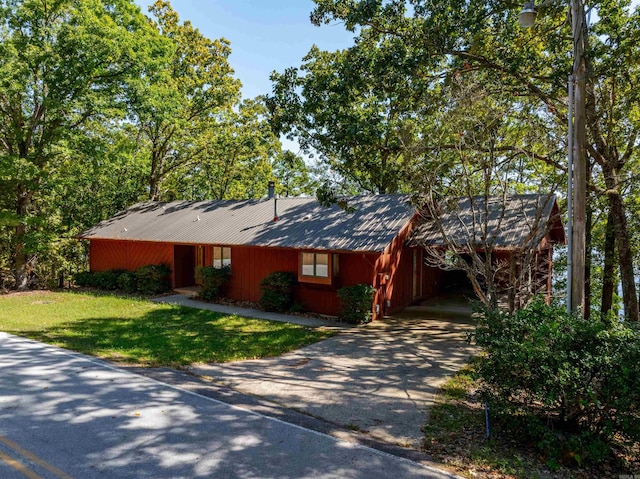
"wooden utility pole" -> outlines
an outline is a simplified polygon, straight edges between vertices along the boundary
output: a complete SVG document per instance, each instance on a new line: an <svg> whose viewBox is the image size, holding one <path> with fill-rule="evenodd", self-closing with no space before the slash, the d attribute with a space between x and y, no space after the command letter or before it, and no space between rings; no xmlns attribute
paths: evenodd
<svg viewBox="0 0 640 479"><path fill-rule="evenodd" d="M588 34L584 6L581 0L572 0L571 5L573 48L573 77L575 82L574 95L574 117L573 132L574 136L573 175L573 216L572 253L571 310L584 312L585 302L585 269L586 247L586 190L587 168L586 141L586 70L585 48Z"/></svg>

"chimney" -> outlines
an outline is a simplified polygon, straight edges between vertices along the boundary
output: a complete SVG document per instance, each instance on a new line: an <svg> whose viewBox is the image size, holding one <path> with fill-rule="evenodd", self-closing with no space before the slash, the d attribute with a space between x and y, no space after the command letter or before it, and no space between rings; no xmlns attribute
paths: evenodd
<svg viewBox="0 0 640 479"><path fill-rule="evenodd" d="M269 181L268 184L268 199L270 199L274 198L275 192L275 182L273 181Z"/></svg>

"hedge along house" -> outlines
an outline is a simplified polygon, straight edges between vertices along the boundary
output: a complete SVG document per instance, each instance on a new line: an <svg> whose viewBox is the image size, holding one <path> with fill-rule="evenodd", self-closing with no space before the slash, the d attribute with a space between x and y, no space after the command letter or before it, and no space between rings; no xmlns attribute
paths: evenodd
<svg viewBox="0 0 640 479"><path fill-rule="evenodd" d="M438 267L425 265L424 247L411 234L426 221L410 203L408 195L389 194L349 197L346 208L321 206L315 198L271 198L261 200L152 203L137 204L88 230L78 237L90 241L90 271L116 269L133 270L144 265L164 263L171 268L173 289L196 285L196 269L201 266L231 266L231 278L225 294L231 299L257 302L261 296L260 281L271 272L290 271L298 276L297 299L307 310L335 316L339 309L337 290L341 287L359 284L370 284L375 288L373 308L374 318L395 312L410 304L435 295L444 287L445 273Z"/></svg>

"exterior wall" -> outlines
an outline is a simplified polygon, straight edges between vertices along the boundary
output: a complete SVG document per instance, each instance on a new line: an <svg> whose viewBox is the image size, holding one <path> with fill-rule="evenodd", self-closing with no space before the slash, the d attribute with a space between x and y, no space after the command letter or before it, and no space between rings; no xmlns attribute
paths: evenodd
<svg viewBox="0 0 640 479"><path fill-rule="evenodd" d="M168 265L173 270L174 251L173 244L169 243L105 240L92 240L90 243L90 267L91 271L104 271L110 269L117 269L134 270L142 266L163 263Z"/></svg>
<svg viewBox="0 0 640 479"><path fill-rule="evenodd" d="M406 235L396 237L384 254L374 253L332 252L332 255L338 255L339 273L329 285L300 282L297 291L297 298L306 309L323 314L336 315L339 309L337 290L341 287L363 283L373 285L376 290L374 304L379 305L379 313L375 314L373 319L398 310L412 302L412 259L413 249L403 247ZM260 299L261 293L259 285L261 280L270 273L276 271L287 271L297 275L300 267L300 250L290 249L243 246L231 246L232 273L226 296L232 299L256 302ZM115 269L133 270L144 265L166 263L174 272L174 244L170 243L106 240L92 240L90 246L90 266L92 271ZM434 284L433 275L422 273L423 291L428 293ZM212 245L204 245L204 265L212 265ZM386 300L391 301L391 309L385 310ZM172 283L175 288L175 279L172 273Z"/></svg>
<svg viewBox="0 0 640 479"><path fill-rule="evenodd" d="M234 246L231 250L231 260L232 274L227 293L230 298L255 302L259 301L261 294L259 285L261 280L270 273L276 271L285 271L297 275L298 271L301 251L292 249L239 246ZM315 284L300 282L297 291L297 297L304 307L312 311L323 314L334 315L338 313L338 301L336 291L341 287L361 283L372 284L373 278L373 266L378 255L374 254L344 253L333 253L339 255L339 274L330 285Z"/></svg>
<svg viewBox="0 0 640 479"><path fill-rule="evenodd" d="M376 290L374 301L374 308L377 308L374 319L386 314L392 314L399 311L413 302L432 296L437 293L442 272L434 268L427 268L422 263L422 254L419 248L406 248L405 244L411 233L417 220L417 215L407 224L393 240L376 262L374 286ZM417 279L421 284L422 291L414 297L413 290L414 273L413 268L413 260L414 250L419 251L419 275Z"/></svg>

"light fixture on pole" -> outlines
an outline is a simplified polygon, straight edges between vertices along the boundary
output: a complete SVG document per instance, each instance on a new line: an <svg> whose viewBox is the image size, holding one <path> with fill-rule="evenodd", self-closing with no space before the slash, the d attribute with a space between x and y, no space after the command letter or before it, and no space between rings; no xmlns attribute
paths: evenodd
<svg viewBox="0 0 640 479"><path fill-rule="evenodd" d="M529 28L533 26L536 20L537 13L537 9L533 1L529 1L524 4L524 8L520 13L518 17L518 21L519 25L523 28Z"/></svg>

